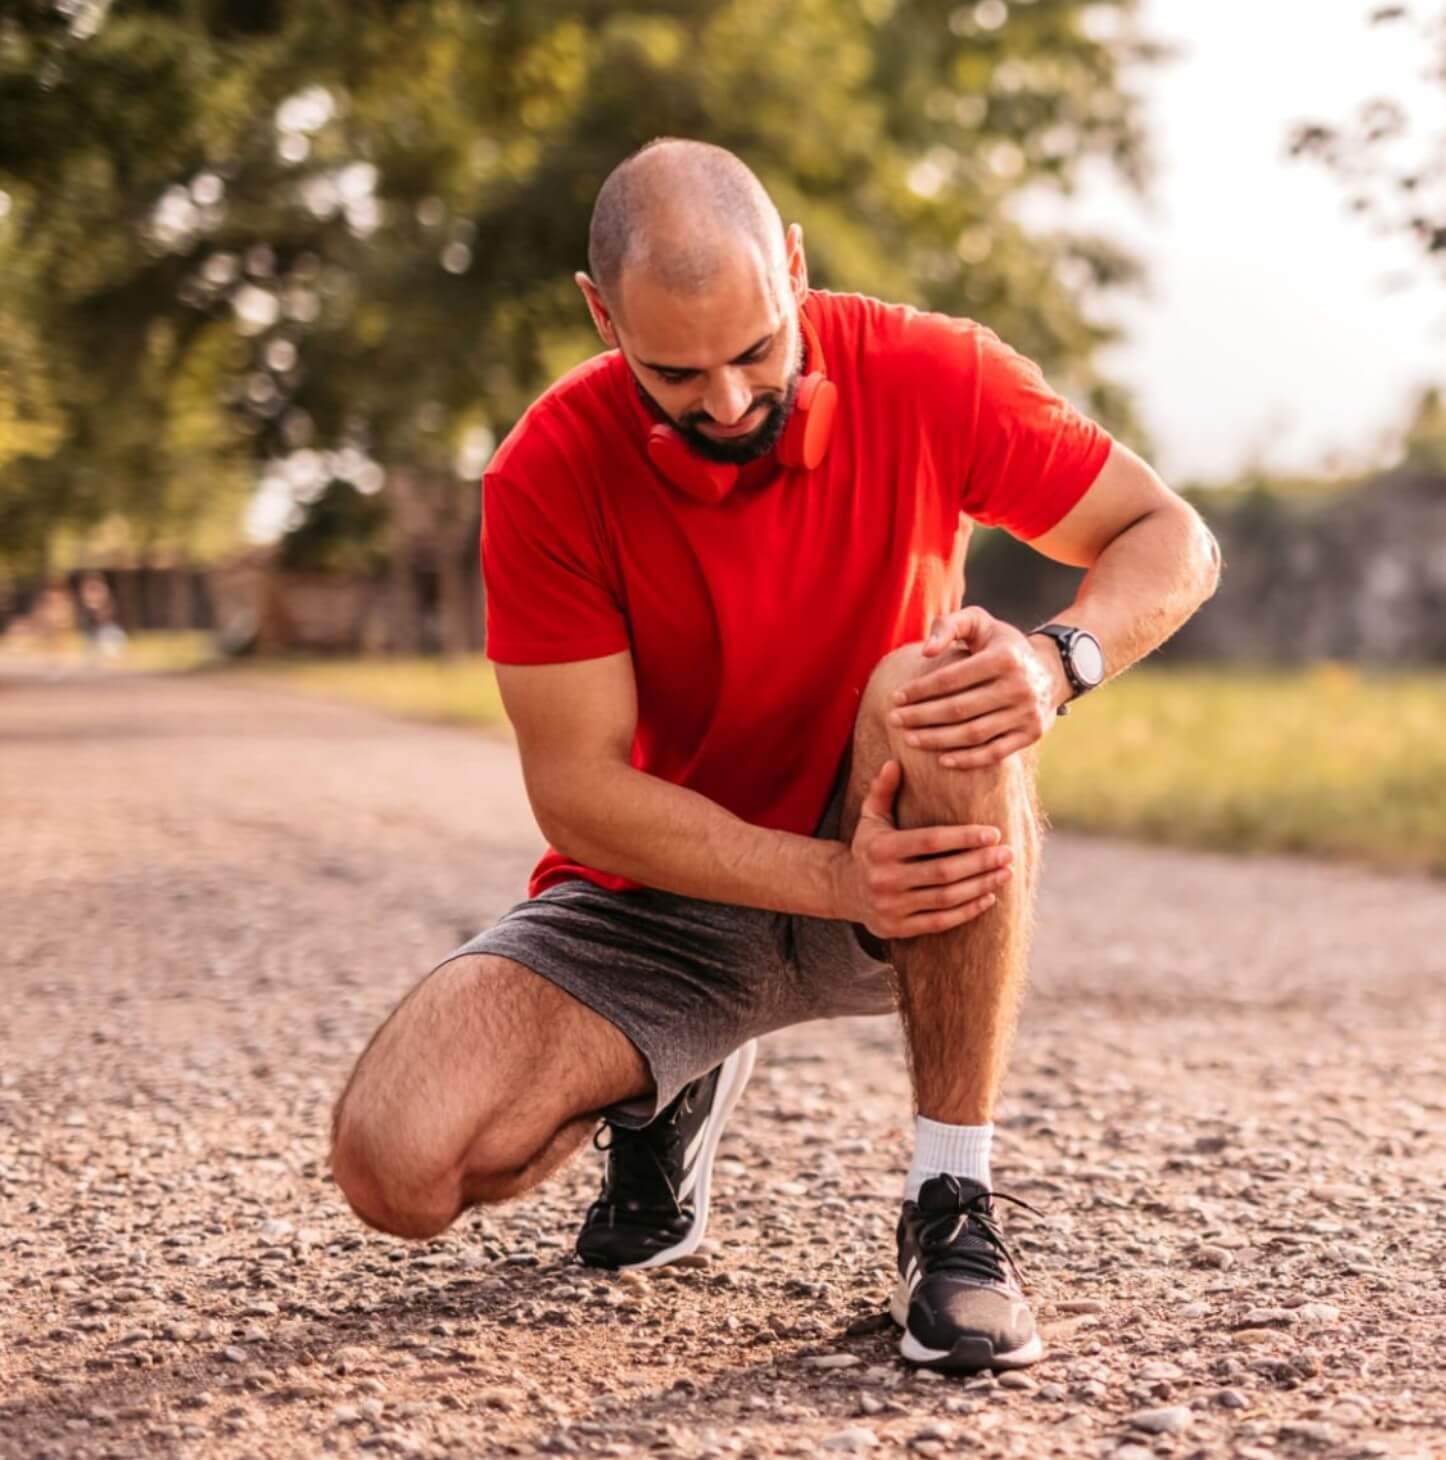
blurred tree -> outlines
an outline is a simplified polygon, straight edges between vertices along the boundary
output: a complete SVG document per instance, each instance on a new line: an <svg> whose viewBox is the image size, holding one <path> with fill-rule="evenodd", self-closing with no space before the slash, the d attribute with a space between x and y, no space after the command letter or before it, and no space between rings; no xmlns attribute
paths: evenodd
<svg viewBox="0 0 1446 1460"><path fill-rule="evenodd" d="M31 300L30 337L45 339L64 440L44 460L46 474L86 485L47 498L73 517L120 511L161 531L194 531L249 457L258 458L278 527L294 526L334 480L385 491L394 560L430 543L441 578L444 644L460 648L465 563L476 527L475 480L494 442L556 373L597 347L570 275L583 261L590 204L605 174L630 150L661 133L700 137L733 148L756 169L788 218L804 223L815 281L971 315L991 325L1117 428L1131 427L1127 400L1093 369L1094 352L1111 334L1087 309L1098 290L1132 282L1135 265L1104 239L1023 229L1012 207L1031 187L1069 191L1087 160L1102 160L1136 183L1145 178L1144 142L1122 67L1158 54L1135 33L1136 0L649 0L483 0L268 0L263 5L190 0L108 6L104 0L21 0L0 23L0 184L17 197L11 228L47 287ZM0 463L6 490L36 496L40 472L16 478ZM402 648L416 613L397 612Z"/></svg>
<svg viewBox="0 0 1446 1460"><path fill-rule="evenodd" d="M1317 120L1300 123L1290 136L1289 149L1293 156L1317 159L1332 169L1346 187L1350 209L1390 231L1411 236L1446 278L1446 107L1434 119L1412 118L1397 96L1384 96L1365 102L1349 125ZM1423 74L1446 101L1446 4L1417 2L1378 4L1368 14L1372 25L1411 26L1418 33L1424 60Z"/></svg>
<svg viewBox="0 0 1446 1460"><path fill-rule="evenodd" d="M1404 465L1436 478L1439 489L1446 493L1446 398L1439 389L1429 388L1420 394L1404 442Z"/></svg>
<svg viewBox="0 0 1446 1460"><path fill-rule="evenodd" d="M376 495L362 494L347 482L334 481L324 490L298 526L284 536L279 555L281 568L364 576L374 575L385 566L379 545L385 526L386 506Z"/></svg>

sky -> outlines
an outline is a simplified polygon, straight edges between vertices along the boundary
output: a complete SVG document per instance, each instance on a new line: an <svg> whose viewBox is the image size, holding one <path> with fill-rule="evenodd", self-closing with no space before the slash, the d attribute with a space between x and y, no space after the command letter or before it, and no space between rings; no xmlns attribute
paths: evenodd
<svg viewBox="0 0 1446 1460"><path fill-rule="evenodd" d="M1225 480L1254 465L1285 471L1366 467L1389 459L1415 392L1426 384L1446 385L1446 285L1405 242L1383 238L1345 211L1343 190L1323 168L1284 156L1289 128L1298 120L1348 121L1361 101L1384 93L1414 104L1418 115L1440 119L1444 103L1419 80L1429 58L1407 28L1367 25L1368 0L1144 0L1142 29L1180 49L1180 57L1136 75L1158 168L1145 206L1101 176L1090 179L1066 216L1109 232L1144 259L1151 281L1147 294L1108 309L1130 338L1101 358L1107 372L1132 387L1154 446L1154 464L1173 482ZM1414 278L1408 287L1385 288L1392 276Z"/></svg>

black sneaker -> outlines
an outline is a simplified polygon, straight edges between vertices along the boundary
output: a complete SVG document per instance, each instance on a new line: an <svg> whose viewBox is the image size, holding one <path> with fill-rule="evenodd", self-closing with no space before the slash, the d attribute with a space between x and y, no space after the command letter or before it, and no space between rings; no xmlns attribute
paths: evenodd
<svg viewBox="0 0 1446 1460"><path fill-rule="evenodd" d="M690 1254L702 1242L708 1219L712 1165L725 1122L752 1073L757 1051L756 1041L749 1041L713 1070L686 1086L666 1109L641 1130L605 1123L610 1142L595 1141L608 1157L600 1196L589 1208L577 1240L577 1253L585 1264L615 1269L659 1267Z"/></svg>
<svg viewBox="0 0 1446 1460"><path fill-rule="evenodd" d="M993 1215L991 1191L979 1182L946 1174L924 1182L917 1202L905 1202L898 1229L898 1283L890 1305L894 1321L904 1328L899 1351L908 1361L941 1369L969 1371L1022 1367L1039 1361L1043 1351L1031 1311L1024 1299L1021 1276Z"/></svg>

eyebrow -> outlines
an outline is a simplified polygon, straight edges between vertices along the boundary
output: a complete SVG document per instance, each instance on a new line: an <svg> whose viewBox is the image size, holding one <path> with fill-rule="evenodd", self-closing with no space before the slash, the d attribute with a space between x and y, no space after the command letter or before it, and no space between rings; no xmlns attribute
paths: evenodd
<svg viewBox="0 0 1446 1460"><path fill-rule="evenodd" d="M756 341L728 363L733 364L743 363L751 357L760 353L776 339L780 331L776 330ZM702 366L662 364L646 361L639 361L644 367L655 372L671 374L685 374L700 373Z"/></svg>

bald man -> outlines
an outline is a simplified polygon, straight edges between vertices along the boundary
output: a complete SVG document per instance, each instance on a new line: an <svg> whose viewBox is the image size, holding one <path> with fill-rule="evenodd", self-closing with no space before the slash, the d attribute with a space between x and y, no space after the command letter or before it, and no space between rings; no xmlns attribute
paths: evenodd
<svg viewBox="0 0 1446 1460"><path fill-rule="evenodd" d="M1035 747L1070 702L1153 650L1214 590L1219 553L1199 517L1142 462L1048 388L1038 370L977 323L809 288L803 242L738 158L705 144L665 139L621 163L597 197L581 293L607 349L552 385L499 448L483 483L488 642L537 821L550 842L523 902L423 979L373 1037L336 1108L333 1172L357 1213L381 1230L422 1238L441 1232L469 1205L502 1201L534 1187L603 1125L607 1174L577 1238L582 1261L615 1268L660 1266L693 1252L705 1232L718 1137L750 1074L759 1035L806 1019L900 1011L918 1116L900 1217L893 1311L907 1360L946 1369L1010 1368L1037 1360L1040 1341L995 1210L989 1168L992 1126L1025 972L1040 836L1033 788ZM1053 560L1087 569L1076 597L1043 626L1018 628L963 600L964 552L972 522L1001 526Z"/></svg>

